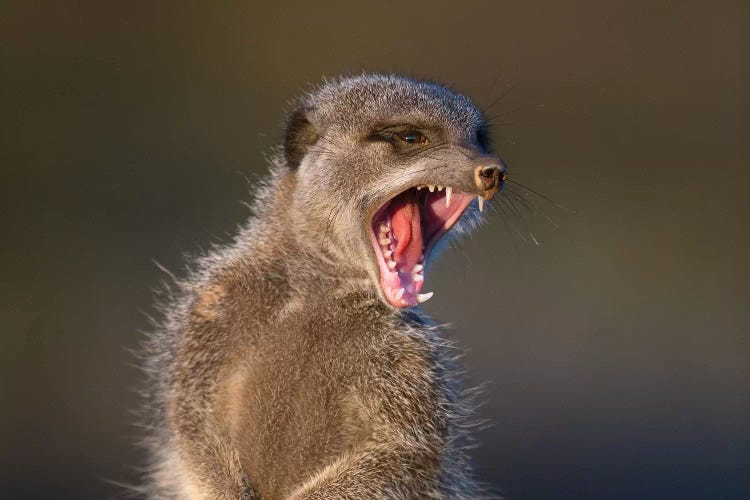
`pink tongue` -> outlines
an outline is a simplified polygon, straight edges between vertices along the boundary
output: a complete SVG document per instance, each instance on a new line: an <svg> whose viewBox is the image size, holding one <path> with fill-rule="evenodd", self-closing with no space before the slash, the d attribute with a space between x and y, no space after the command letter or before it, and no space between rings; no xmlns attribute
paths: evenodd
<svg viewBox="0 0 750 500"><path fill-rule="evenodd" d="M394 259L402 270L410 270L417 264L422 252L423 246L420 222L420 212L414 190L409 190L395 198L390 205L390 210L392 230L396 241L396 247L394 253Z"/></svg>

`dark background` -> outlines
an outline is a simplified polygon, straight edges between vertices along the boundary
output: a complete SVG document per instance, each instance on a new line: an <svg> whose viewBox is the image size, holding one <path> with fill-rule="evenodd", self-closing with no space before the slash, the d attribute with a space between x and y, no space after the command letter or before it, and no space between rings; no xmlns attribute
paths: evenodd
<svg viewBox="0 0 750 500"><path fill-rule="evenodd" d="M247 214L248 184L266 169L264 156L276 142L288 101L325 76L362 71L392 71L440 80L471 95L491 118L497 150L510 164L511 176L572 211L530 194L528 206L503 207L461 251L449 251L431 273L427 289L437 292L426 310L455 326L451 335L469 351L464 360L473 383L486 382L482 415L490 425L477 433L482 446L474 452L480 476L511 499L750 499L750 342L748 338L750 133L750 9L747 2L378 2L258 6L240 2L23 2L0 5L0 461L0 496L12 498L113 498L123 491L109 481L134 482L141 458L132 424L139 374L131 354L154 311L152 291L164 277L153 260L180 273L184 254L227 239Z"/></svg>

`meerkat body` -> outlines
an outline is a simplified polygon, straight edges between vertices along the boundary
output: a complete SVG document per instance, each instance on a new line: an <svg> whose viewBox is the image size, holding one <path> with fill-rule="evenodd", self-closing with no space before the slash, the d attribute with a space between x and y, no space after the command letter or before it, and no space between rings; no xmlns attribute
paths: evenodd
<svg viewBox="0 0 750 500"><path fill-rule="evenodd" d="M438 85L390 76L372 75L333 81L305 98L289 119L284 143L270 175L255 199L254 215L233 243L201 259L166 307L166 319L150 341L147 368L152 377L150 450L153 462L147 491L150 498L292 499L421 498L480 498L462 449L466 406L453 370L454 353L438 329L414 307L432 294L420 294L431 249L450 229L470 227L478 218L476 198L489 199L502 186L504 167L488 153L482 116L467 98Z"/></svg>

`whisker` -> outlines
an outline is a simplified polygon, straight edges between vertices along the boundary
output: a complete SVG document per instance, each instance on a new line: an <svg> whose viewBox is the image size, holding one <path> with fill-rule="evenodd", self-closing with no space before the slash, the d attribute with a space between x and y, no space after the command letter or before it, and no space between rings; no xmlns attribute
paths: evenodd
<svg viewBox="0 0 750 500"><path fill-rule="evenodd" d="M536 206L531 202L519 194L515 192L510 189L503 190L503 194L511 195L515 197L530 213L535 214L537 213Z"/></svg>
<svg viewBox="0 0 750 500"><path fill-rule="evenodd" d="M509 198L505 198L506 203L512 212L517 216L517 220L522 222L528 227L529 223L525 216L521 212L513 201L513 200Z"/></svg>
<svg viewBox="0 0 750 500"><path fill-rule="evenodd" d="M544 209L536 204L532 199L529 199L516 192L511 188L507 188L503 191L510 195L512 195L535 215L540 215L544 217L551 225L557 229L560 227L558 223L550 217Z"/></svg>
<svg viewBox="0 0 750 500"><path fill-rule="evenodd" d="M528 186L517 181L508 178L505 182L514 184L546 201L554 206L567 212L571 214L578 215L578 212L575 211L558 203L550 198L529 187Z"/></svg>
<svg viewBox="0 0 750 500"><path fill-rule="evenodd" d="M516 237L520 237L520 239L526 241L522 234L518 231L516 227L511 225L510 220L514 217L509 212L502 199L499 203L490 205L496 209L499 214L505 230L513 244L513 247L516 255L520 255L521 250Z"/></svg>
<svg viewBox="0 0 750 500"><path fill-rule="evenodd" d="M529 236L534 240L533 235L529 229L529 224L527 220L521 216L519 216L512 220L515 227L516 227L516 231L525 243L529 243ZM509 206L511 211L518 215L519 213L516 207L512 204L510 200L507 200Z"/></svg>
<svg viewBox="0 0 750 500"><path fill-rule="evenodd" d="M494 106L500 102L512 92L516 88L517 84L509 84L506 88L506 90L493 100L487 107L485 111L485 114L491 110Z"/></svg>
<svg viewBox="0 0 750 500"><path fill-rule="evenodd" d="M529 125L533 123L529 122L498 122L488 121L484 124L489 128L487 129L493 129L499 127L503 127L517 125Z"/></svg>
<svg viewBox="0 0 750 500"><path fill-rule="evenodd" d="M522 111L532 109L536 109L543 108L545 104L534 104L521 106L505 111L501 113L495 114L490 117L490 121L500 117L516 113Z"/></svg>

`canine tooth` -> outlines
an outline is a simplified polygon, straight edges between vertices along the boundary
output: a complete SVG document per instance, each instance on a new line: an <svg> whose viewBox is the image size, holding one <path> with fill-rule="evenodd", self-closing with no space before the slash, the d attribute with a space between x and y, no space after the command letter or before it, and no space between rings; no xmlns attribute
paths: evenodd
<svg viewBox="0 0 750 500"><path fill-rule="evenodd" d="M394 295L395 300L399 300L403 297L405 290L404 288L400 288Z"/></svg>
<svg viewBox="0 0 750 500"><path fill-rule="evenodd" d="M412 279L416 282L420 282L424 281L424 276L420 274L413 274Z"/></svg>
<svg viewBox="0 0 750 500"><path fill-rule="evenodd" d="M394 270L396 268L397 264L396 262L391 260L391 261L388 262L387 265L390 270Z"/></svg>
<svg viewBox="0 0 750 500"><path fill-rule="evenodd" d="M450 205L452 193L452 189L451 187L447 187L445 188L446 192L445 205L447 209Z"/></svg>
<svg viewBox="0 0 750 500"><path fill-rule="evenodd" d="M436 185L428 185L428 188L430 192L434 192L435 186Z"/></svg>
<svg viewBox="0 0 750 500"><path fill-rule="evenodd" d="M434 294L433 292L427 292L429 293L419 294L417 296L417 300L420 304L421 303L425 302L431 298Z"/></svg>
<svg viewBox="0 0 750 500"><path fill-rule="evenodd" d="M424 266L420 264L416 264L413 269L413 273L420 273L424 268Z"/></svg>
<svg viewBox="0 0 750 500"><path fill-rule="evenodd" d="M484 198L480 195L477 196L478 202L479 211L482 212L483 210Z"/></svg>

